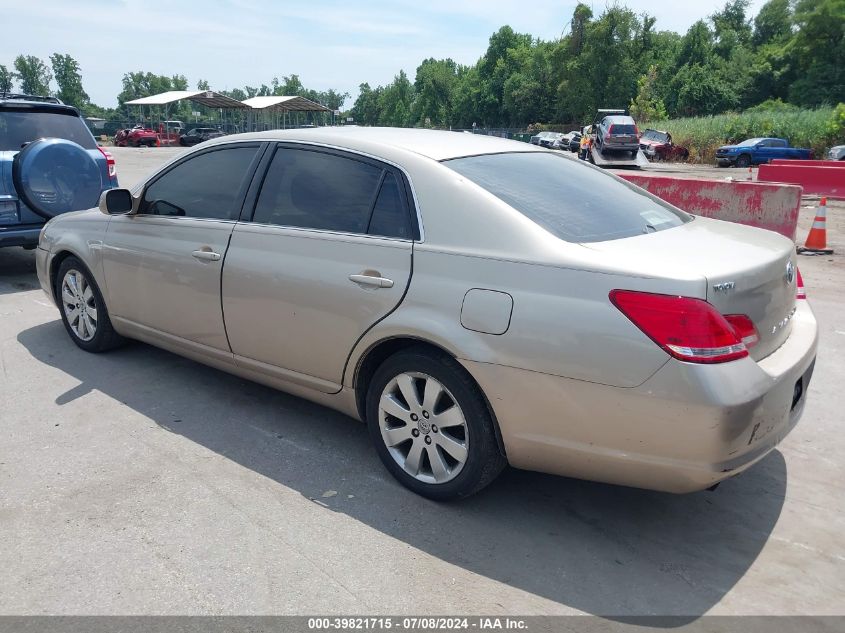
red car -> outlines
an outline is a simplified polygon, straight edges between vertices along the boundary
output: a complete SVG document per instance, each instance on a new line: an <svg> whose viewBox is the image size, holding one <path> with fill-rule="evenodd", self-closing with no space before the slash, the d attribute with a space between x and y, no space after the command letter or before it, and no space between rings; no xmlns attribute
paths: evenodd
<svg viewBox="0 0 845 633"><path fill-rule="evenodd" d="M125 146L142 147L140 146L155 147L158 143L158 137L154 130L140 126L137 126L130 129L123 129L118 131L115 135L114 142L115 146Z"/></svg>
<svg viewBox="0 0 845 633"><path fill-rule="evenodd" d="M686 160L689 155L688 149L674 144L671 136L668 132L651 129L646 129L642 134L639 140L640 148L646 155L649 160Z"/></svg>

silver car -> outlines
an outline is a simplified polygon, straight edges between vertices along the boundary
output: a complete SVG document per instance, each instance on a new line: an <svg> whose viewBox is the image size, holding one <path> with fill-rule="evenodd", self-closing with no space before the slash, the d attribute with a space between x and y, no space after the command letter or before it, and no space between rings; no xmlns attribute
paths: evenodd
<svg viewBox="0 0 845 633"><path fill-rule="evenodd" d="M106 191L98 209L59 216L44 228L36 254L41 287L56 304L72 341L85 351L102 352L133 338L334 408L367 423L374 446L388 470L409 489L438 500L470 495L490 483L505 466L673 492L698 491L736 474L763 458L782 440L801 416L816 353L817 326L800 284L793 243L776 233L686 214L608 172L531 145L484 136L407 129L325 128L254 133L212 140L180 156L132 190Z"/></svg>
<svg viewBox="0 0 845 633"><path fill-rule="evenodd" d="M839 145L831 148L828 153L828 160L845 160L845 145Z"/></svg>

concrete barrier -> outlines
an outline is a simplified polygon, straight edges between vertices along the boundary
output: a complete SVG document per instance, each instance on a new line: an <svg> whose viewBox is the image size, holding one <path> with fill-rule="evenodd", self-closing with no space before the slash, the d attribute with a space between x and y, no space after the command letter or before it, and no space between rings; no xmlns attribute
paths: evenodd
<svg viewBox="0 0 845 633"><path fill-rule="evenodd" d="M805 194L823 195L834 198L845 198L845 170L838 166L822 166L804 165L804 161L796 161L790 164L764 164L759 167L757 179L761 182L771 182L795 184L802 186Z"/></svg>
<svg viewBox="0 0 845 633"><path fill-rule="evenodd" d="M797 186L725 181L706 179L690 179L630 173L620 173L621 177L666 201L692 214L735 222L775 231L795 241L795 237L802 192L802 188Z"/></svg>
<svg viewBox="0 0 845 633"><path fill-rule="evenodd" d="M835 160L801 160L799 161L787 159L773 159L769 164L782 165L813 166L820 167L830 167L845 168L845 160L833 161Z"/></svg>

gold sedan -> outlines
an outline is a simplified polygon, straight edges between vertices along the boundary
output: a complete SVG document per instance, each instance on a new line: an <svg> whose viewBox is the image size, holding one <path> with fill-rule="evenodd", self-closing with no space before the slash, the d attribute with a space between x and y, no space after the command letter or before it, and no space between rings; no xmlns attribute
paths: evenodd
<svg viewBox="0 0 845 633"><path fill-rule="evenodd" d="M769 453L797 422L804 405L816 351L817 325L801 289L792 242L775 233L687 214L593 166L530 145L481 136L421 130L328 128L257 133L211 140L175 159L133 190L108 190L97 209L59 216L44 228L36 254L41 285L57 306L72 341L86 351L101 352L134 338L339 410L367 422L376 450L391 473L410 489L437 500L470 495L490 483L508 462L515 467L673 492L699 491L743 470Z"/></svg>

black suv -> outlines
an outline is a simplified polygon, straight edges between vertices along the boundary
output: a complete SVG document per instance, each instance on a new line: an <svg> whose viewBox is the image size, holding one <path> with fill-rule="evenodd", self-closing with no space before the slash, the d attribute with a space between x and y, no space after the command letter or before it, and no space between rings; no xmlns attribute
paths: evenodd
<svg viewBox="0 0 845 633"><path fill-rule="evenodd" d="M95 207L102 191L118 186L114 159L99 146L77 110L54 98L0 92L0 246L21 246L33 249L37 244L40 230L49 219L61 213Z"/></svg>

